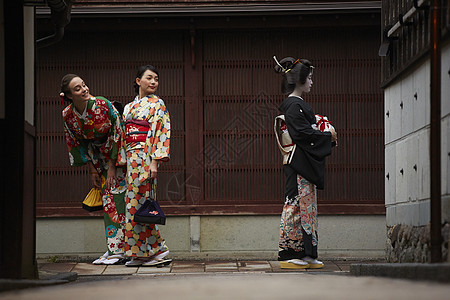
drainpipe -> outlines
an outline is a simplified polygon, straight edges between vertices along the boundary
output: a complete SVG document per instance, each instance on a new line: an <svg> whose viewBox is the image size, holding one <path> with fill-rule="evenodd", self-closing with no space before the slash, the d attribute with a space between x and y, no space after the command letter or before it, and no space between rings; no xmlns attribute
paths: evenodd
<svg viewBox="0 0 450 300"><path fill-rule="evenodd" d="M431 65L430 108L431 117L430 132L430 218L431 226L430 230L431 244L431 263L436 263L441 262L442 258L441 243L442 243L441 228L441 137L441 47L441 0L433 0L431 7L431 54Z"/></svg>
<svg viewBox="0 0 450 300"><path fill-rule="evenodd" d="M59 41L63 38L64 34L64 27L69 24L72 4L72 0L47 0L47 4L51 10L51 15L52 21L55 26L55 34L39 39L36 44L37 48L41 48L49 46Z"/></svg>

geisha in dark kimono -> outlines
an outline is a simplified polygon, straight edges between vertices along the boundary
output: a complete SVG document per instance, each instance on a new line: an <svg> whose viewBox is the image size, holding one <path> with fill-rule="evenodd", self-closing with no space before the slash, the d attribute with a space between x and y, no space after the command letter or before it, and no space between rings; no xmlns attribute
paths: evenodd
<svg viewBox="0 0 450 300"><path fill-rule="evenodd" d="M302 94L310 91L312 84L312 72L313 68L308 60L302 59L296 60L288 56L276 64L275 71L283 74L282 92L289 95L278 108L284 116L286 126L295 149L289 162L283 165L286 180L285 187L285 202L282 213L280 228L280 236L278 258L281 268L323 268L323 263L318 259L317 247L318 243L317 204L316 188L323 189L324 185L324 179L325 157L331 154L332 146L338 138L331 125L329 132L321 132L317 127L315 114L311 106L302 98Z"/></svg>
<svg viewBox="0 0 450 300"><path fill-rule="evenodd" d="M124 228L122 224L125 218L124 212L125 208L124 196L126 189L123 168L116 168L116 163L122 132L122 124L120 115L111 102L102 97L94 97L89 94L89 88L79 76L72 74L68 74L62 78L61 89L61 97L72 103L64 109L62 113L64 121L64 131L69 153L70 166L79 166L88 165L90 171L93 187L102 189L102 197L106 239L108 251L92 263L97 264L112 264L119 263L124 256L123 246L124 242Z"/></svg>

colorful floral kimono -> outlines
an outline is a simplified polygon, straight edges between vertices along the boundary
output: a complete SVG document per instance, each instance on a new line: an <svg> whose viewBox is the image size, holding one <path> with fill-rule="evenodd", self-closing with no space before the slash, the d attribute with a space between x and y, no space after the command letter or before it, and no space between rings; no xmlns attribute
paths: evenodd
<svg viewBox="0 0 450 300"><path fill-rule="evenodd" d="M151 224L136 223L133 219L134 214L147 199L156 199L156 179L150 179L150 165L152 160L169 161L170 129L170 120L168 111L162 99L155 95L150 95L141 99L137 96L134 101L125 106L123 116L126 129L122 139L123 143L119 157L119 163L128 165L126 175L127 181L125 227L125 255L131 257L150 257L169 250L160 234L157 225ZM143 131L146 126L147 130Z"/></svg>
<svg viewBox="0 0 450 300"><path fill-rule="evenodd" d="M112 160L116 161L118 154L121 136L123 131L121 119L117 111L109 101L102 97L92 97L88 102L85 110L81 115L75 108L73 103L65 108L62 113L64 121L64 130L69 153L70 164L73 166L82 166L88 163L92 163L101 176L102 186L103 214L104 218L106 238L109 255L118 254L123 254L124 231L123 224L125 217L124 213L125 209L124 195L126 189L123 168L117 168L116 175L118 179L115 187L108 189L105 188L108 166L108 161Z"/></svg>
<svg viewBox="0 0 450 300"><path fill-rule="evenodd" d="M296 196L286 197L282 213L280 227L279 256L279 260L286 260L296 258L300 259L306 256L313 258L318 258L317 249L318 239L317 228L318 230L317 212L317 205L316 186L294 172L285 167L286 181L294 179L297 187Z"/></svg>

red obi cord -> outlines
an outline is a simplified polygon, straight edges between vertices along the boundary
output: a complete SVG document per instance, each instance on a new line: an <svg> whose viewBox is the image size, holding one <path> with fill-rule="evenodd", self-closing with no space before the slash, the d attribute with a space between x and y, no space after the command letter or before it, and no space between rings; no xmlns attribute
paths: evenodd
<svg viewBox="0 0 450 300"><path fill-rule="evenodd" d="M145 142L147 137L147 134L150 128L149 123L146 121L142 121L132 120L125 123L125 127L126 143L139 142Z"/></svg>
<svg viewBox="0 0 450 300"><path fill-rule="evenodd" d="M315 115L316 119L316 124L319 130L323 132L325 131L329 131L331 125L330 121L325 117L317 114Z"/></svg>

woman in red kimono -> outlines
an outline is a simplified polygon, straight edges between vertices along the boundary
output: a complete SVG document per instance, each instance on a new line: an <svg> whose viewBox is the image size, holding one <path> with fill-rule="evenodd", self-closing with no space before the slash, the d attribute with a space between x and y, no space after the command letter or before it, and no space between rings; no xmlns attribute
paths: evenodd
<svg viewBox="0 0 450 300"><path fill-rule="evenodd" d="M296 146L292 159L289 164L283 165L286 180L285 189L285 202L282 213L280 228L280 236L278 258L281 268L323 268L323 263L317 259L318 255L317 250L318 239L317 228L317 203L316 188L323 189L324 185L324 179L325 157L331 154L332 145L337 141L336 131L332 127L329 132L323 132L317 129L316 117L312 108L302 97L302 93L309 93L312 86L312 79L313 67L307 59L295 59L288 56L279 62L274 58L276 62L275 71L283 75L282 84L282 92L289 95L278 108L285 116L285 122L292 141Z"/></svg>
<svg viewBox="0 0 450 300"><path fill-rule="evenodd" d="M69 153L69 158L71 166L79 166L88 165L93 186L102 190L103 212L107 245L108 250L98 259L92 263L97 264L112 264L119 263L124 257L123 249L124 235L123 225L125 205L124 201L125 185L123 168L116 168L116 163L122 131L121 117L111 102L102 97L93 97L89 92L89 88L81 78L74 74L67 74L62 79L60 97L71 103L62 112L64 123L64 130Z"/></svg>

